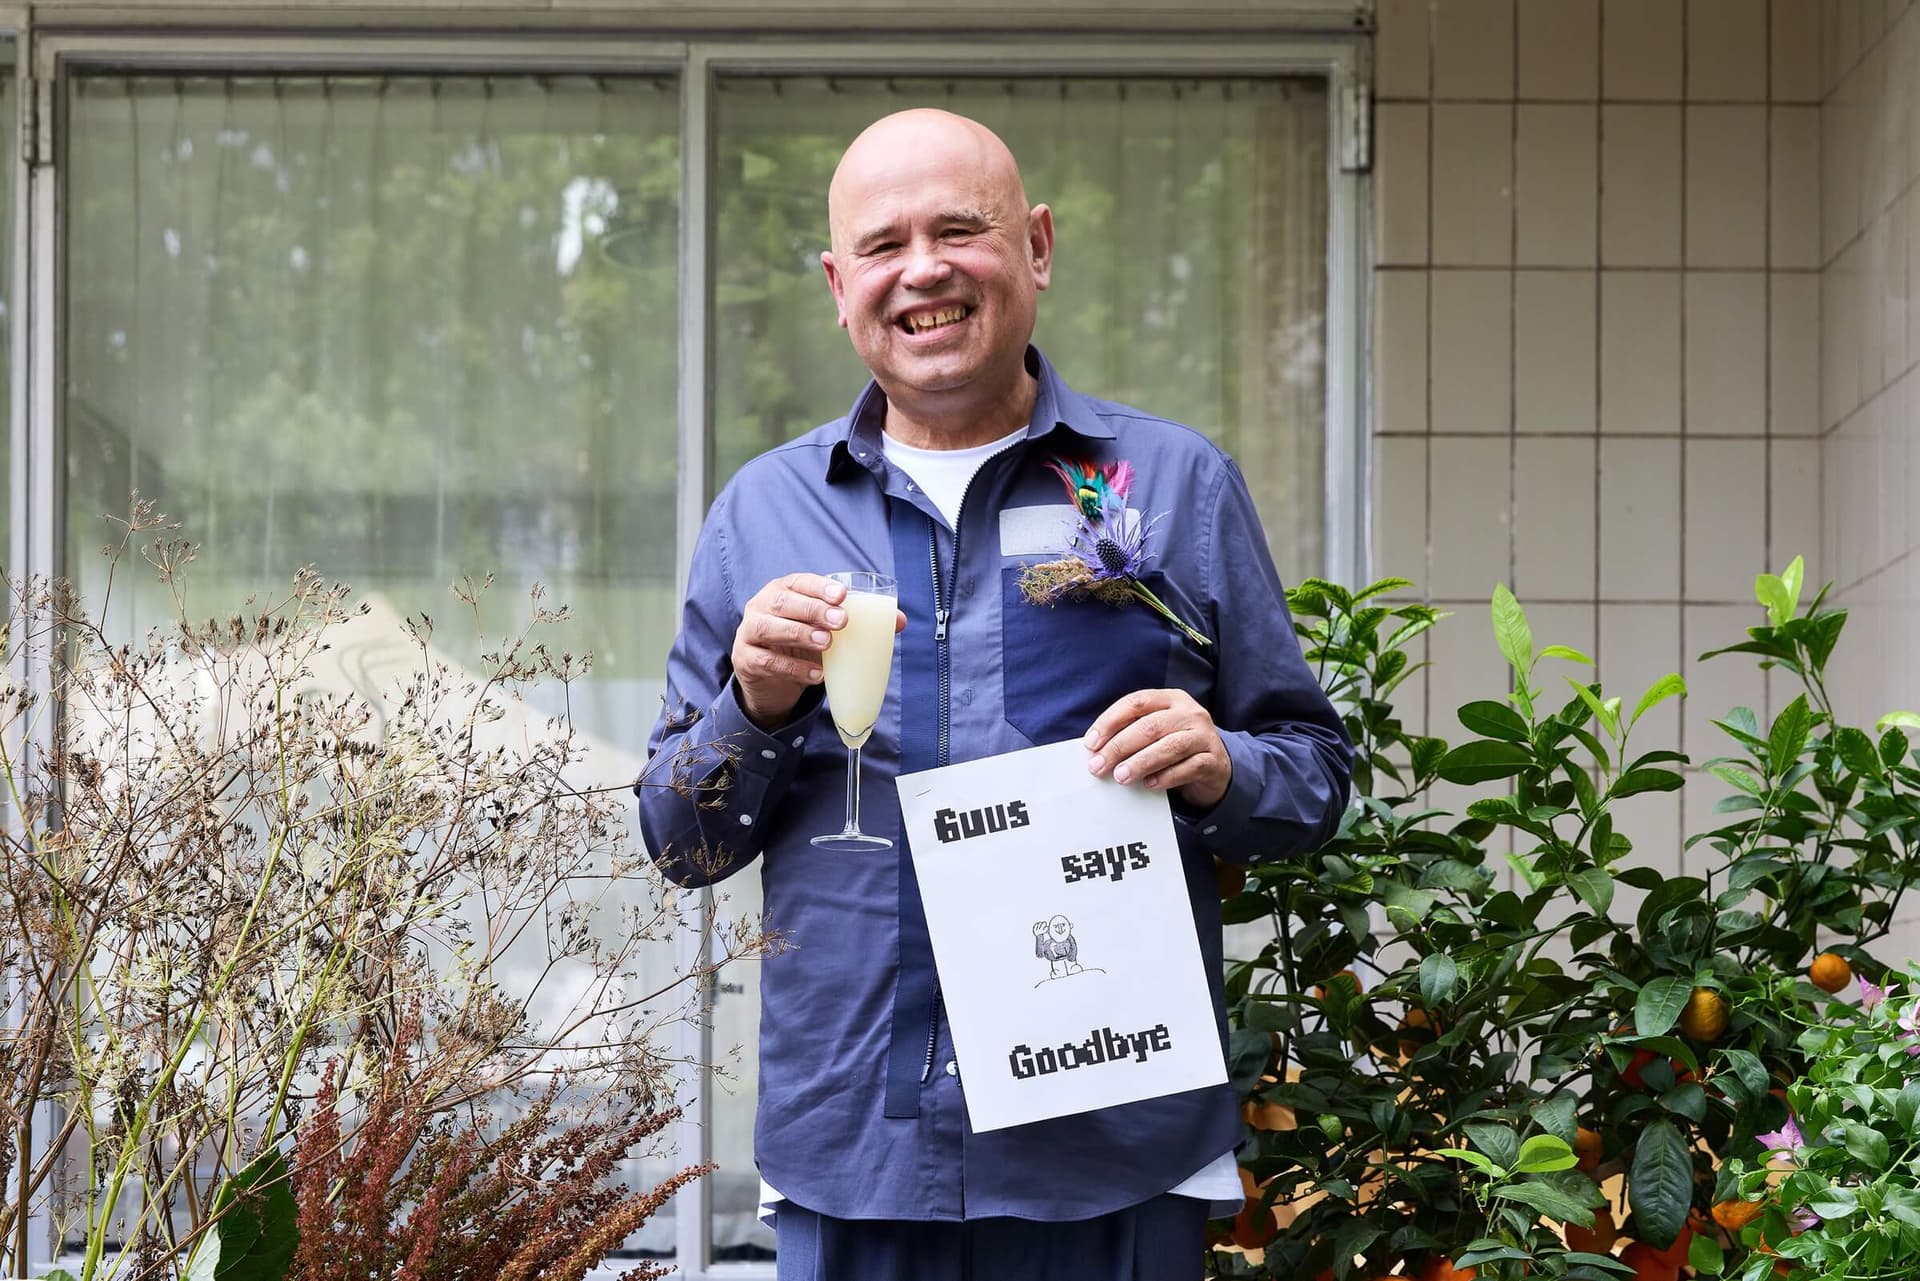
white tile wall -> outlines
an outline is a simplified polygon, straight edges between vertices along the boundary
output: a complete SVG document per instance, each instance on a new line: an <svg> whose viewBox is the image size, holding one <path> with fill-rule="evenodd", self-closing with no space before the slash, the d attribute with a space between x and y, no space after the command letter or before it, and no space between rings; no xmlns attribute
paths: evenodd
<svg viewBox="0 0 1920 1281"><path fill-rule="evenodd" d="M1656 711L1634 736L1638 747L1721 746L1706 726L1736 701L1764 710L1769 688L1744 658L1696 661L1756 620L1751 578L1804 552L1816 581L1842 540L1854 562L1920 535L1895 498L1920 470L1913 400L1836 435L1837 425L1920 356L1911 245L1920 245L1920 199L1898 204L1879 240L1864 234L1880 193L1899 198L1920 166L1920 133L1865 80L1874 48L1920 19L1904 8L1884 34L1818 0L1380 0L1377 345L1375 568L1408 574L1456 616L1434 631L1425 714L1433 732L1458 738L1453 707L1507 686L1485 616L1493 582L1515 586L1542 640L1592 646L1603 683L1627 699L1674 670L1697 680L1695 699ZM1680 799L1642 797L1629 826L1665 866L1679 868ZM1877 66L1896 96L1920 73L1884 56ZM1911 595L1914 556L1884 574ZM1877 654L1895 632L1876 619Z"/></svg>
<svg viewBox="0 0 1920 1281"><path fill-rule="evenodd" d="M1914 185L1920 174L1920 9L1905 3L1861 5L1854 0L1824 0L1821 119L1822 161L1820 424L1821 560L1839 584L1835 599L1852 610L1843 644L1847 658L1833 684L1837 711L1846 719L1866 722L1895 707L1920 707L1920 606L1911 587L1920 576L1920 524L1911 513L1920 489L1920 444L1915 441L1916 361L1920 354L1920 192ZM1792 460L1803 475L1811 463L1804 456Z"/></svg>

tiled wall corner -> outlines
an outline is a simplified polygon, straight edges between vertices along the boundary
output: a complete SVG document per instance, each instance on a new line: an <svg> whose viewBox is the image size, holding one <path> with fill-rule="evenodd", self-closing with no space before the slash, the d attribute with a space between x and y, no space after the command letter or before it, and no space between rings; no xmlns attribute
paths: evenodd
<svg viewBox="0 0 1920 1281"><path fill-rule="evenodd" d="M1826 46L1835 16L1823 0L1378 0L1377 65L1374 568L1418 578L1426 595L1457 614L1434 631L1419 723L1457 740L1454 708L1506 682L1485 618L1493 584L1512 584L1543 637L1592 649L1609 689L1633 697L1666 672L1698 673L1702 686L1689 706L1663 708L1642 731L1646 746L1716 745L1704 729L1734 695L1765 715L1771 690L1738 658L1703 666L1696 656L1753 622L1752 577L1797 553L1823 557L1822 497L1833 490L1822 432L1850 384L1823 388L1825 368L1845 362L1855 383L1884 371L1890 339L1868 356L1822 320L1841 293L1854 304L1850 334L1866 326L1869 302L1833 275L1822 176L1839 169L1852 184L1843 212L1896 185L1830 113L1840 58ZM1681 801L1657 797L1633 823L1659 865L1680 868ZM1920 153L1920 130L1904 130L1859 84L1848 102L1905 156ZM1920 323L1908 323L1909 295L1872 298L1875 322L1920 354ZM1920 238L1920 202L1882 237L1881 260L1906 262ZM1852 67L1888 36L1853 34ZM1904 530L1883 519L1874 524L1875 547Z"/></svg>

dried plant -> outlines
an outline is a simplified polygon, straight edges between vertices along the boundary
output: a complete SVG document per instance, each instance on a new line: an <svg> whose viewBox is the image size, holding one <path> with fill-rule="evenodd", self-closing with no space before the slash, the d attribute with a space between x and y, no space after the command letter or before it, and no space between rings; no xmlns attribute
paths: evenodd
<svg viewBox="0 0 1920 1281"><path fill-rule="evenodd" d="M407 1009L421 1013L415 1078L432 1083L431 1113L445 1116L559 1075L603 1102L611 1136L665 1110L681 1067L660 1049L665 1028L692 1015L697 987L717 965L772 943L753 921L702 947L699 967L665 974L643 962L684 926L712 931L629 844L627 783L591 786L586 743L568 718L533 714L522 696L543 681L570 689L589 664L542 641L567 616L534 593L526 624L488 645L472 673L437 655L426 615L406 620L407 675L384 691L327 688L316 679L331 645L364 623L346 588L303 569L286 591L222 620L190 621L182 577L195 549L138 497L105 553L111 581L136 549L172 592L172 617L136 642L115 639L66 582L10 584L0 711L4 876L0 883L0 968L13 1002L0 1043L0 1274L21 1274L32 1256L29 1215L51 1212L62 1240L82 1242L77 1276L170 1276L210 1225L215 1188L292 1134L332 1061L331 1080L350 1084L392 1059ZM641 782L691 789L689 774L669 759ZM486 581L454 587L478 629Z"/></svg>
<svg viewBox="0 0 1920 1281"><path fill-rule="evenodd" d="M647 1112L622 1120L602 1115L560 1123L556 1081L490 1140L487 1116L433 1123L431 1099L443 1084L422 1076L412 1054L421 1025L411 1016L367 1092L363 1117L352 1128L342 1124L338 1069L330 1065L314 1108L299 1130L291 1178L300 1231L287 1281L577 1281L655 1213L683 1185L712 1167L685 1168L644 1193L607 1185L620 1159L649 1142L679 1115L677 1109ZM656 1281L668 1271L650 1263L624 1273L622 1281Z"/></svg>

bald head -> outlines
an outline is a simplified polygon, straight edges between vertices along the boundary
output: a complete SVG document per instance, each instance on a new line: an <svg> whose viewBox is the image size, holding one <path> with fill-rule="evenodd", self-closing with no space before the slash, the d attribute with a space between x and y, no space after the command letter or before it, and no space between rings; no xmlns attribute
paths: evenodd
<svg viewBox="0 0 1920 1281"><path fill-rule="evenodd" d="M954 449L1003 436L1023 423L1036 392L1024 358L1035 323L1037 292L1049 286L1053 240L1052 214L1043 206L1029 207L1017 165L1005 143L981 124L945 111L920 108L887 116L869 127L847 148L833 177L828 198L832 249L821 258L842 326L888 399L887 431L907 443Z"/></svg>
<svg viewBox="0 0 1920 1281"><path fill-rule="evenodd" d="M1028 207L1024 185L1013 153L991 129L969 118L936 108L916 108L888 115L868 126L849 146L837 166L828 190L829 229L835 249L843 247L857 230L870 193L896 183L904 173L931 169L953 175L966 175L982 196L993 196L1000 209L977 211L1010 218L1026 214Z"/></svg>

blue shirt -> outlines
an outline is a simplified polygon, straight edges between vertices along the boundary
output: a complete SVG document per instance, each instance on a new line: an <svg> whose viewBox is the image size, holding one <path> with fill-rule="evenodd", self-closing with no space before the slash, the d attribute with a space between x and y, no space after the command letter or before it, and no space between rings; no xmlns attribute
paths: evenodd
<svg viewBox="0 0 1920 1281"><path fill-rule="evenodd" d="M712 883L759 861L767 922L789 945L763 964L756 1154L763 1176L793 1202L836 1218L955 1219L1001 1216L1064 1221L1103 1215L1167 1191L1237 1143L1240 1123L1228 1084L979 1135L967 1126L924 918L892 781L898 774L1082 736L1111 702L1136 689L1183 687L1212 712L1233 762L1228 794L1205 814L1174 806L1189 897L1224 1049L1221 915L1211 860L1277 860L1315 847L1331 834L1346 803L1352 752L1339 718L1301 655L1253 502L1233 461L1192 428L1073 392L1031 348L1038 392L1026 440L982 465L952 527L881 452L885 396L871 383L846 416L766 453L745 466L714 501L695 550L682 626L669 658L667 703L648 743L654 763L637 788L645 843L660 868L682 886ZM856 854L815 849L808 838L842 827L847 756L814 689L772 734L753 726L738 703L728 658L746 600L776 576L846 568L892 573L909 624L897 643L885 710L862 755L862 827L895 840L894 849ZM1195 645L1144 606L1026 603L1017 584L1023 566L1059 555L1021 541L1047 508L1064 514L1070 496L1044 462L1059 455L1133 464L1132 507L1157 515L1145 583L1213 645Z"/></svg>

